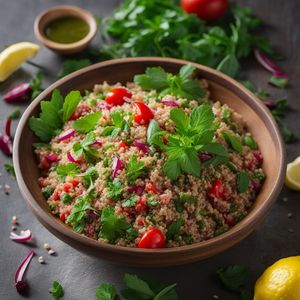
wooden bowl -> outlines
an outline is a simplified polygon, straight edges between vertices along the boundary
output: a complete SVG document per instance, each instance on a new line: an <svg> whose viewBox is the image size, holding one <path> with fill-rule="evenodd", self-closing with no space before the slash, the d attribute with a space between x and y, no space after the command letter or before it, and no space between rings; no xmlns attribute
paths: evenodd
<svg viewBox="0 0 300 300"><path fill-rule="evenodd" d="M75 6L67 5L57 6L46 10L41 13L35 20L34 27L34 31L37 39L43 44L50 49L60 54L72 54L80 52L87 47L94 37L97 31L97 23L94 17L90 12ZM76 17L80 18L88 24L89 28L89 33L82 39L76 42L67 44L59 43L53 41L47 38L45 34L45 29L48 24L52 21L64 17Z"/></svg>
<svg viewBox="0 0 300 300"><path fill-rule="evenodd" d="M144 72L147 66L160 66L170 72L177 73L181 66L188 63L187 61L169 58L160 58L148 57L146 58L130 58L107 61L90 66L65 77L48 87L42 94L33 101L24 113L19 123L14 141L13 158L17 180L22 194L39 221L57 237L82 252L94 256L133 266L158 267L184 264L203 259L221 252L231 247L249 235L266 216L282 188L285 171L285 150L279 130L272 116L266 107L250 91L234 80L216 70L197 64L193 64L197 69L197 77L207 79L211 93L211 98L226 103L237 112L241 114L258 144L264 157L263 168L266 175L266 179L252 209L247 217L227 232L219 236L206 241L186 246L153 250L123 247L108 244L91 239L75 232L56 217L52 215L38 184L39 171L32 147L32 143L37 141L34 135L28 126L28 119L39 113L40 108L39 104L42 99L49 99L53 89L59 89L64 95L73 89L79 90L92 89L94 85L105 80L111 83L132 81L134 75Z"/></svg>

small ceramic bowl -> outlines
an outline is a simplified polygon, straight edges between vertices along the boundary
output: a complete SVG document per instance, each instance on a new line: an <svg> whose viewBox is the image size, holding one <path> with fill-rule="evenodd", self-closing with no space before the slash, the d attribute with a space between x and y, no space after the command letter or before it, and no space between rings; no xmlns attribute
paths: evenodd
<svg viewBox="0 0 300 300"><path fill-rule="evenodd" d="M60 54L72 54L80 52L87 47L94 37L97 31L97 23L93 15L89 12L81 8L74 6L66 5L59 6L43 11L35 20L34 27L34 31L37 39L43 44L50 49ZM47 38L45 34L45 29L48 24L54 20L64 17L76 17L80 18L87 23L89 27L89 31L87 35L82 39L76 42L67 44L55 42Z"/></svg>
<svg viewBox="0 0 300 300"><path fill-rule="evenodd" d="M126 58L99 63L80 70L61 79L49 87L34 100L23 114L18 126L14 141L13 158L16 176L21 193L41 223L57 237L83 253L125 264L135 266L158 267L183 264L206 258L226 250L243 239L251 233L266 216L282 188L285 171L285 150L279 130L270 112L258 98L242 85L231 78L213 69L197 64L192 63L196 68L198 78L204 78L208 81L211 99L228 105L242 116L249 130L253 135L258 144L264 158L262 166L266 175L266 179L249 214L240 222L227 232L221 235L205 241L180 247L157 249L144 249L124 247L97 241L75 232L69 227L52 214L38 184L40 172L32 146L33 143L38 141L28 126L28 121L31 116L36 116L40 111L40 100L49 99L54 89L59 89L63 95L74 89L82 91L86 89L92 89L94 85L106 81L111 84L119 82L124 84L133 80L134 75L143 73L147 67L160 66L169 72L176 73L187 61L169 58L141 57L143 58Z"/></svg>

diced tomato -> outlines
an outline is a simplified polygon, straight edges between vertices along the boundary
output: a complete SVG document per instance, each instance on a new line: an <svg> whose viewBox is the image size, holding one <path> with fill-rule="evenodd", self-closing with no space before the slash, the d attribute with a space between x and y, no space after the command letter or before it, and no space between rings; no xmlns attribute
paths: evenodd
<svg viewBox="0 0 300 300"><path fill-rule="evenodd" d="M79 183L79 181L77 179L73 178L68 181L73 187L76 187Z"/></svg>
<svg viewBox="0 0 300 300"><path fill-rule="evenodd" d="M153 227L153 228L148 229L143 235L140 240L138 244L138 248L150 248L152 249L157 248L163 248L165 245L165 238L163 233L157 228Z"/></svg>
<svg viewBox="0 0 300 300"><path fill-rule="evenodd" d="M60 219L62 222L66 222L65 221L70 214L70 210L67 210L67 211L61 214L60 215Z"/></svg>
<svg viewBox="0 0 300 300"><path fill-rule="evenodd" d="M213 183L211 189L209 191L209 196L211 197L220 199L225 200L225 198L227 198L225 194L225 190L224 188L223 181L219 179L216 179Z"/></svg>
<svg viewBox="0 0 300 300"><path fill-rule="evenodd" d="M140 215L138 215L136 219L136 221L139 226L143 226L144 224L144 217Z"/></svg>
<svg viewBox="0 0 300 300"><path fill-rule="evenodd" d="M157 194L158 192L156 185L152 182L150 182L146 185L146 189L148 192L152 192L153 194Z"/></svg>
<svg viewBox="0 0 300 300"><path fill-rule="evenodd" d="M132 93L127 89L123 87L118 87L113 89L108 93L107 94L105 99L106 103L107 103L114 106L123 105L125 101L125 98L127 98L131 99L132 97Z"/></svg>
<svg viewBox="0 0 300 300"><path fill-rule="evenodd" d="M154 115L152 111L147 105L142 102L134 102L134 104L136 107L138 112L134 114L134 119L136 123L141 124L147 125L150 121L150 120L154 118Z"/></svg>
<svg viewBox="0 0 300 300"><path fill-rule="evenodd" d="M123 140L119 143L118 148L118 149L125 148L129 147L128 146L128 144L124 141Z"/></svg>
<svg viewBox="0 0 300 300"><path fill-rule="evenodd" d="M141 197L137 197L136 205L135 206L135 210L138 212L142 212L146 210L147 208L146 201L147 200Z"/></svg>
<svg viewBox="0 0 300 300"><path fill-rule="evenodd" d="M63 186L63 190L68 193L73 187L73 185L72 184L68 182L69 183L65 183Z"/></svg>
<svg viewBox="0 0 300 300"><path fill-rule="evenodd" d="M51 197L52 200L57 201L60 199L60 192L56 191L54 191Z"/></svg>

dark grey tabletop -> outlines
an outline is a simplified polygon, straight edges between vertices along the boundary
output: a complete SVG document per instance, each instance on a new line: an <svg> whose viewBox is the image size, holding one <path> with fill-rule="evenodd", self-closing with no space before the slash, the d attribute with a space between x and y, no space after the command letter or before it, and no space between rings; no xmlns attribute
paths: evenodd
<svg viewBox="0 0 300 300"><path fill-rule="evenodd" d="M213 275L218 268L232 264L243 264L249 266L252 272L249 288L254 284L255 280L268 265L280 258L300 253L300 206L299 193L289 191L284 188L268 217L248 238L229 250L209 259L188 265L172 268L150 269L136 269L117 265L83 255L62 242L47 231L37 220L26 205L19 192L15 179L6 173L3 168L3 163L10 161L0 153L1 169L0 185L10 184L11 194L6 196L0 189L0 245L0 300L23 299L15 290L13 283L15 269L31 247L11 242L9 236L12 215L17 215L21 227L31 229L34 235L33 245L37 253L31 264L26 276L30 284L29 298L38 300L53 299L48 292L53 280L59 280L65 288L65 299L95 299L95 290L101 282L110 282L121 288L124 273L133 273L153 277L165 283L178 283L178 292L181 299L212 299L212 295L218 295L220 299L237 299L237 297L225 291L215 282ZM291 86L286 90L278 90L267 85L268 74L264 71L251 59L244 64L244 72L247 72L247 77L263 88L266 86L276 99L287 95L291 109L286 121L290 128L300 137L299 127L300 101L300 55L300 23L299 19L300 1L296 0L283 1L279 0L239 0L240 3L249 5L267 24L266 32L274 44L288 59L281 64L291 77ZM79 5L98 15L108 15L121 0L77 0L72 1L62 0L28 0L24 1L12 0L0 0L0 49L14 42L26 40L36 42L33 31L34 17L45 8L65 3ZM4 102L1 96L9 87L23 80L28 81L28 75L37 71L29 65L25 66L4 83L0 84L0 129L4 126L6 116L16 107ZM58 71L62 59L43 47L34 61L48 66L52 71ZM287 146L288 160L290 161L300 154L300 141ZM42 246L47 241L57 252L57 256L49 256ZM36 258L42 254L47 262L43 265L39 264ZM47 78L45 86L51 83L53 79ZM94 44L100 42L96 37ZM288 213L292 213L292 217L288 218ZM12 126L18 125L16 120Z"/></svg>

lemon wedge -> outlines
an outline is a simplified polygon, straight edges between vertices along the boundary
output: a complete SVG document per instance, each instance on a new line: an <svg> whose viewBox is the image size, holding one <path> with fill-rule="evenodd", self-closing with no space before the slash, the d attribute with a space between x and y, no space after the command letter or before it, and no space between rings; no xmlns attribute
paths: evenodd
<svg viewBox="0 0 300 300"><path fill-rule="evenodd" d="M277 261L273 265L266 269L262 275L257 281L255 285L255 291L254 300L300 300L300 256L294 256L292 257L284 258Z"/></svg>
<svg viewBox="0 0 300 300"><path fill-rule="evenodd" d="M21 43L16 43L8 47L0 53L0 82L4 81L5 80L14 72L20 67L22 63L30 58L34 57L39 50L40 48L38 45L30 42L19 42Z"/></svg>
<svg viewBox="0 0 300 300"><path fill-rule="evenodd" d="M291 189L300 191L300 156L292 162L287 165L287 169L286 173L285 182L286 186Z"/></svg>

